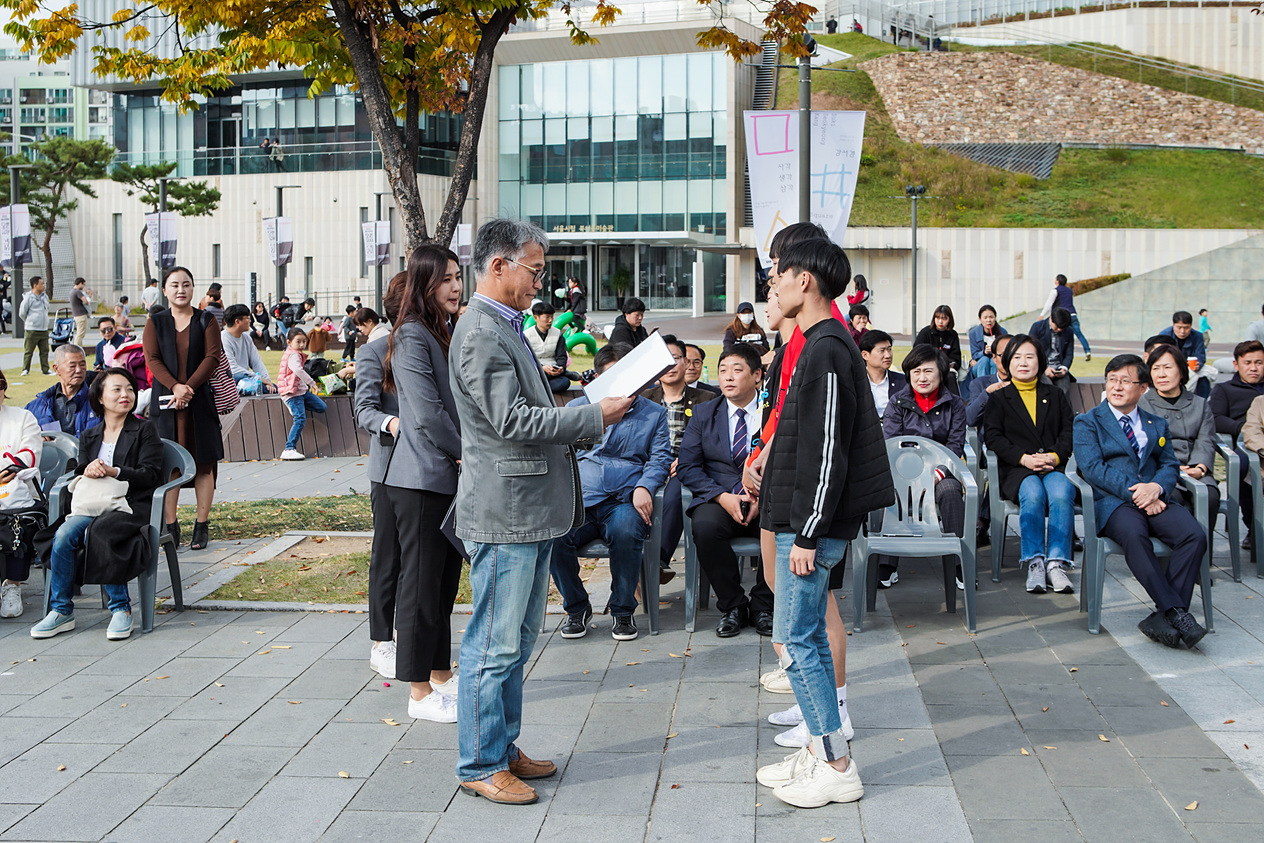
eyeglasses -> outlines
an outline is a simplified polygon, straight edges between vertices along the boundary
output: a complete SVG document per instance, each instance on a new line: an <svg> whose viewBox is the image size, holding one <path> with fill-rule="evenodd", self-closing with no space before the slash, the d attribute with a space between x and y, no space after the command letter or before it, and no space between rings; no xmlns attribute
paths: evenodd
<svg viewBox="0 0 1264 843"><path fill-rule="evenodd" d="M700 360L688 360L686 364L688 368L701 368L704 362Z"/></svg>
<svg viewBox="0 0 1264 843"><path fill-rule="evenodd" d="M1108 387L1117 386L1125 387L1141 383L1140 381L1117 378L1108 378L1104 381Z"/></svg>
<svg viewBox="0 0 1264 843"><path fill-rule="evenodd" d="M505 259L523 268L527 269L533 273L535 281L541 281L544 277L546 273L546 267L542 267L538 269L522 263L516 260L507 258Z"/></svg>

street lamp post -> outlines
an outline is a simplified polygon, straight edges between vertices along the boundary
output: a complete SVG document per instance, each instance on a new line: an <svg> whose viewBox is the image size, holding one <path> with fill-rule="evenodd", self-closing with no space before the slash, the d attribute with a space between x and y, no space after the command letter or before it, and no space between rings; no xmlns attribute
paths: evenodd
<svg viewBox="0 0 1264 843"><path fill-rule="evenodd" d="M278 303L285 294L286 266L284 263L275 267L276 298ZM299 189L303 186L297 185L278 185L276 188L276 216L278 219L283 216L283 191L287 189Z"/></svg>
<svg viewBox="0 0 1264 843"><path fill-rule="evenodd" d="M24 295L22 288L23 284L23 274L22 265L17 259L16 251L14 247L13 207L20 202L20 170L32 167L28 164L17 164L9 166L10 176L10 203L9 207L10 227L10 247L12 268L11 301L15 301L13 308L14 324L14 339L24 339L24 323L19 314L19 308L14 297Z"/></svg>
<svg viewBox="0 0 1264 843"><path fill-rule="evenodd" d="M922 185L907 185L903 196L895 196L887 198L907 199L911 200L911 249L912 259L911 282L911 301L912 330L915 335L918 328L918 249L917 245L918 203L919 199L933 199L938 197L926 195L926 188Z"/></svg>
<svg viewBox="0 0 1264 843"><path fill-rule="evenodd" d="M375 306L380 313L384 313L382 302L384 293L383 286L383 265L379 263L376 254L373 256L375 267ZM376 191L375 196L375 223L382 221L382 196L393 196L393 191ZM376 247L377 228L375 224L374 233L374 242Z"/></svg>
<svg viewBox="0 0 1264 843"><path fill-rule="evenodd" d="M804 47L809 53L800 58L798 63L799 83L799 222L811 222L810 204L811 116L811 56L816 50L816 41L806 32L802 35Z"/></svg>

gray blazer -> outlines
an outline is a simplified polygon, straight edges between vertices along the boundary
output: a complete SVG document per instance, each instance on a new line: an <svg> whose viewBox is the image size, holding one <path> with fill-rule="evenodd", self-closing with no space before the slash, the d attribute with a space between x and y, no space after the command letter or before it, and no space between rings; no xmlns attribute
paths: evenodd
<svg viewBox="0 0 1264 843"><path fill-rule="evenodd" d="M1175 404L1170 404L1162 398L1151 387L1139 400L1140 408L1166 420L1174 452L1180 465L1204 465L1211 469L1214 465L1216 435L1213 415L1207 401L1185 389Z"/></svg>
<svg viewBox="0 0 1264 843"><path fill-rule="evenodd" d="M464 457L456 494L455 528L459 538L480 543L531 543L557 538L582 523L584 515L580 480L573 446L598 441L604 432L600 405L558 408L535 357L507 320L489 306L474 298L455 328L449 360L452 387L463 439Z"/></svg>
<svg viewBox="0 0 1264 843"><path fill-rule="evenodd" d="M355 390L353 401L356 424L370 435L370 444L368 468L369 480L373 483L382 483L393 446L381 445L381 435L384 423L391 418L400 416L396 394L384 392L382 388L382 361L386 348L385 341L373 341L359 348L356 364ZM398 458L402 461L404 456L400 454Z"/></svg>

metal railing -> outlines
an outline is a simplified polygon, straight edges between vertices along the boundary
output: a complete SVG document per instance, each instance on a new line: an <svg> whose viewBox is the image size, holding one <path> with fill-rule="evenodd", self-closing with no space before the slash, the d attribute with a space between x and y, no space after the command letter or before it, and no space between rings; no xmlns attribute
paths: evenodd
<svg viewBox="0 0 1264 843"><path fill-rule="evenodd" d="M281 145L282 158L274 159L268 150L258 147L207 148L175 151L149 150L138 152L119 152L114 163L151 164L174 160L177 164L176 177L269 173L274 172L319 172L357 170L374 170L382 168L382 157L377 141L371 140L307 144ZM418 170L420 174L451 176L455 163L456 151L423 148L418 155Z"/></svg>
<svg viewBox="0 0 1264 843"><path fill-rule="evenodd" d="M651 2L619 5L622 13L615 18L614 26L684 22L694 21L716 23L725 17L740 19L758 26L762 18L754 4L739 2L721 2L703 6L691 0L651 0ZM553 10L541 18L520 20L510 27L509 33L547 31L569 31L570 20L599 38L604 27L592 24L592 13L595 3L581 1L572 4L572 10L569 15L559 10Z"/></svg>

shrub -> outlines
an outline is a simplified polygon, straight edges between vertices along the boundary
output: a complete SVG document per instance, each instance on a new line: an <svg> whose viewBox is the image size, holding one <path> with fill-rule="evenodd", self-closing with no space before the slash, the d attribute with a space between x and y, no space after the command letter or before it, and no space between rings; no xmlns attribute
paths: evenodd
<svg viewBox="0 0 1264 843"><path fill-rule="evenodd" d="M1084 279L1074 282L1072 282L1068 285L1074 295L1078 295L1100 289L1127 279L1131 277L1130 273L1117 274Z"/></svg>

